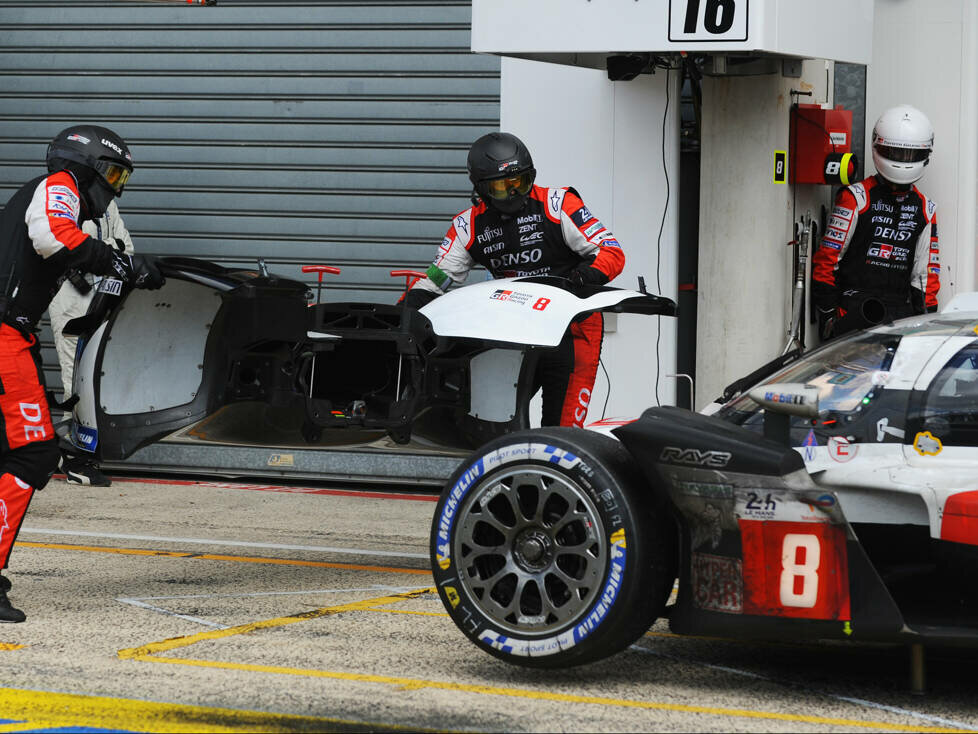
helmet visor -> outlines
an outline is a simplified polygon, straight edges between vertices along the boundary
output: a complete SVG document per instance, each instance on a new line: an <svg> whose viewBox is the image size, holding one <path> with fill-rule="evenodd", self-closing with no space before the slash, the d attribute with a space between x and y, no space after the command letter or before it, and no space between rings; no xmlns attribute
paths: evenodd
<svg viewBox="0 0 978 734"><path fill-rule="evenodd" d="M932 150L925 148L906 148L877 144L874 149L884 158L891 161L902 163L908 163L921 162L927 160Z"/></svg>
<svg viewBox="0 0 978 734"><path fill-rule="evenodd" d="M96 165L96 169L101 176L115 192L118 196L121 194L126 184L131 173L131 170L119 164L103 160L99 160Z"/></svg>
<svg viewBox="0 0 978 734"><path fill-rule="evenodd" d="M533 184L534 176L532 171L526 171L516 175L494 179L485 182L486 189L489 196L497 200L504 200L514 195L524 196L529 192Z"/></svg>

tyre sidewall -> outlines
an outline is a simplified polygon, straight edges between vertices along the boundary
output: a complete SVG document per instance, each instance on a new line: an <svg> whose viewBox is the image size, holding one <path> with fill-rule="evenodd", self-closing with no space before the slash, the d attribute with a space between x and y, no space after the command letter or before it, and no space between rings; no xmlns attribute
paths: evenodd
<svg viewBox="0 0 978 734"><path fill-rule="evenodd" d="M609 639L627 616L635 595L642 592L644 569L648 567L635 519L644 517L635 492L622 487L622 478L610 461L618 447L615 440L579 429L539 429L532 432L515 433L489 443L464 462L448 481L434 512L431 536L432 571L440 597L456 625L478 646L492 654L518 664L535 667L555 667L584 662L606 656L625 645ZM516 633L505 630L480 610L477 601L468 597L453 554L459 514L471 492L483 482L517 465L537 465L560 473L586 492L599 517L608 560L598 592L588 607L562 627L542 634Z"/></svg>

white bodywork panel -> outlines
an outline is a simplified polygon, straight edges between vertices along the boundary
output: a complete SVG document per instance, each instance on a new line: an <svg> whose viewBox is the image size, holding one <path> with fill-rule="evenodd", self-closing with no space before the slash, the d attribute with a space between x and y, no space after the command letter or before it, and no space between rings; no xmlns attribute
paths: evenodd
<svg viewBox="0 0 978 734"><path fill-rule="evenodd" d="M100 400L106 415L122 415L152 412L189 403L195 398L201 383L205 347L210 327L221 304L220 294L208 287L173 278L163 292L138 290L131 293L117 314L102 364ZM188 369L174 370L172 365L188 365Z"/></svg>
<svg viewBox="0 0 978 734"><path fill-rule="evenodd" d="M80 360L73 374L73 392L80 397L73 410L73 415L75 423L88 430L77 433L73 438L88 451L94 451L97 440L97 423L94 380L95 368L95 361L99 345L104 337L108 324L103 322L86 343Z"/></svg>
<svg viewBox="0 0 978 734"><path fill-rule="evenodd" d="M521 350L503 349L493 349L476 355L470 362L470 414L481 420L496 422L508 422L515 417L517 406L517 385L524 355Z"/></svg>
<svg viewBox="0 0 978 734"><path fill-rule="evenodd" d="M631 297L644 295L636 291L619 289L600 292L584 300L561 288L516 278L490 280L450 291L423 307L420 312L430 320L435 333L441 336L460 337L543 346L558 346L571 320L582 312L594 311L617 304Z"/></svg>

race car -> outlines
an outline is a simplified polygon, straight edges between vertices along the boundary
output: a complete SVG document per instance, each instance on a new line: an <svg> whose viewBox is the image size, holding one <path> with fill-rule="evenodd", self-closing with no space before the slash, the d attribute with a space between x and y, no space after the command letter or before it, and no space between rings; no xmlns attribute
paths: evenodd
<svg viewBox="0 0 978 734"><path fill-rule="evenodd" d="M543 428L505 435L476 450L447 482L435 511L429 540L432 568L439 595L454 622L477 647L508 662L529 667L561 668L602 659L624 649L664 615L674 633L761 639L908 642L913 650L936 644L976 645L978 632L978 293L957 296L941 313L905 319L842 337L783 364L708 415L671 407L650 407L636 419L600 422L585 429Z"/></svg>
<svg viewBox="0 0 978 734"><path fill-rule="evenodd" d="M503 433L529 426L528 404L535 390L535 367L542 350L557 346L573 318L594 311L673 315L673 301L645 292L602 286L574 286L566 279L547 276L491 280L455 289L417 310L390 303L336 303L321 299L321 288L270 273L261 261L256 270L234 270L193 258L163 258L158 262L167 282L160 290L127 290L119 279L102 279L87 315L70 322L65 331L79 336L73 382L75 402L70 436L75 446L104 460L124 460L140 448L183 429L226 443L270 445L336 445L386 434L400 444L418 435L437 447L469 449ZM340 269L326 265L306 265L304 272L340 274ZM394 270L392 276L424 276L420 273Z"/></svg>

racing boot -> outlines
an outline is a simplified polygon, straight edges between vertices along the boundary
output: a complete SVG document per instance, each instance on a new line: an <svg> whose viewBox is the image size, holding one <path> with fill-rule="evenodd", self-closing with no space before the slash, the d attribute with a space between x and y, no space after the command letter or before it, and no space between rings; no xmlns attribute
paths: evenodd
<svg viewBox="0 0 978 734"><path fill-rule="evenodd" d="M0 592L8 592L12 588L12 584L10 580L4 576L0 575Z"/></svg>
<svg viewBox="0 0 978 734"><path fill-rule="evenodd" d="M105 487L111 486L111 480L101 471L97 462L83 455L75 455L67 453L62 453L60 467L65 472L67 483L72 484Z"/></svg>
<svg viewBox="0 0 978 734"><path fill-rule="evenodd" d="M8 598L5 590L0 589L0 623L6 622L13 623L19 623L26 620L26 616L24 612L12 606Z"/></svg>

